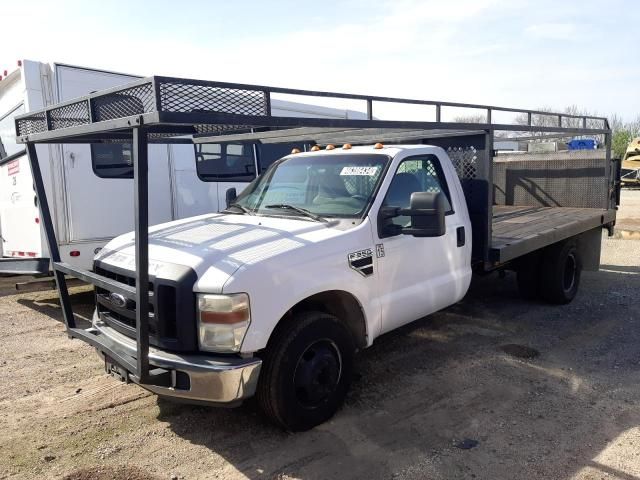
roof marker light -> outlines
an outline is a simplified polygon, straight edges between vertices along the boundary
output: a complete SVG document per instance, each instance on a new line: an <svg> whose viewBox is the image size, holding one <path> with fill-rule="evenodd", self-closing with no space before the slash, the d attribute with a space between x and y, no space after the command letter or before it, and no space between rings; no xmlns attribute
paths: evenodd
<svg viewBox="0 0 640 480"><path fill-rule="evenodd" d="M322 148L318 145L315 145L311 147L311 151L318 151Z"/></svg>
<svg viewBox="0 0 640 480"><path fill-rule="evenodd" d="M291 152L291 154L296 154L300 153L300 149L297 148L293 148Z"/></svg>
<svg viewBox="0 0 640 480"><path fill-rule="evenodd" d="M76 250L73 250L68 254L72 257L76 257L80 256L80 251Z"/></svg>
<svg viewBox="0 0 640 480"><path fill-rule="evenodd" d="M381 149L385 146L381 143L379 142L374 145L374 149Z"/></svg>
<svg viewBox="0 0 640 480"><path fill-rule="evenodd" d="M351 149L352 147L352 145L348 143L345 143L342 148L342 149L347 150Z"/></svg>
<svg viewBox="0 0 640 480"><path fill-rule="evenodd" d="M327 150L331 150L335 149L335 146L332 144L328 144L325 149Z"/></svg>

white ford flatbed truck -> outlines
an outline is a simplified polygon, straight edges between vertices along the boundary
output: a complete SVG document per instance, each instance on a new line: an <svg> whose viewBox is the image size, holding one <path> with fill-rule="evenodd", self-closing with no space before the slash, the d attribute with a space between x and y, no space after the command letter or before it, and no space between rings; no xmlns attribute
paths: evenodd
<svg viewBox="0 0 640 480"><path fill-rule="evenodd" d="M163 342L162 332L151 340L150 363L178 372L188 389L181 389L179 377L172 387L146 386L157 394L210 403L233 403L255 395L267 414L288 430L307 429L330 418L343 401L350 384L354 351L370 346L377 336L451 305L464 298L471 280L471 224L463 191L452 163L442 148L418 145L380 147L358 147L292 154L279 161L240 195L225 212L163 224L150 228L149 261L159 318L164 316L162 284L187 281L193 288L195 305L185 304L176 341ZM535 287L524 285L525 295L540 287L545 298L556 303L567 303L576 293L582 268L575 237L547 251L546 269L533 280L525 273L521 283L535 281ZM124 297L98 289L93 329L125 354L135 355L133 307ZM132 233L112 240L96 258L96 272L132 278L135 265ZM181 355L163 350L198 350L222 355ZM196 321L191 320L195 306Z"/></svg>
<svg viewBox="0 0 640 480"><path fill-rule="evenodd" d="M571 302L578 290L582 270L598 270L603 227L612 234L619 194L619 170L611 158L611 132L607 119L556 114L558 127L536 127L534 119L549 113L470 104L487 112L485 124L442 122L442 109L459 108L460 104L298 90L167 77L152 77L16 117L16 141L26 146L68 334L97 348L107 372L163 396L189 402L233 406L255 395L266 415L290 431L306 430L332 417L344 400L352 377L354 353L369 346L379 335L456 303L466 295L474 271L514 270L522 296L560 304ZM40 143L131 143L136 232L115 237L95 256L92 272L62 262L35 147ZM248 145L305 141L316 145L305 152L296 151L276 161L237 196L232 188L226 191L227 210L149 227L149 147L153 141L167 142L199 144L240 143ZM494 156L494 131L535 131L539 128L557 134L603 135L605 148L590 152ZM366 104L366 119L324 119L279 116L270 105L276 94L352 99ZM66 274L94 284L97 306L90 329L77 327L66 285ZM435 121L378 120L373 114L377 104L392 102L435 106ZM527 125L492 122L492 111L525 112Z"/></svg>

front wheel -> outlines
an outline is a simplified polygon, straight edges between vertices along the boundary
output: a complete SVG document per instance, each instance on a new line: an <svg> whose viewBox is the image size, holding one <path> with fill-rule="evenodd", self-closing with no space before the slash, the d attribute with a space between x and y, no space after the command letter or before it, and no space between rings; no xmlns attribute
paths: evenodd
<svg viewBox="0 0 640 480"><path fill-rule="evenodd" d="M282 427L290 431L305 431L330 419L342 405L351 382L355 346L350 332L335 316L320 312L303 312L288 320L277 329L266 350L263 359L263 365L258 384L257 399L264 413Z"/></svg>

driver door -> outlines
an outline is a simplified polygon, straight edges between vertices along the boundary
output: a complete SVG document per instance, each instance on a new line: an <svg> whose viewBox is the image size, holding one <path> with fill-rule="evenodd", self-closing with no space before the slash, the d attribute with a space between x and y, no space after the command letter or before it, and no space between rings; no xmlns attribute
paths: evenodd
<svg viewBox="0 0 640 480"><path fill-rule="evenodd" d="M450 188L438 157L429 153L405 158L398 165L387 190L382 206L409 208L411 193L424 191L444 194L448 202L445 219L446 233L440 237L414 237L410 235L386 233L378 227L377 251L380 274L382 333L427 315L458 301L465 294L470 278L470 241L463 237L471 237L460 212L456 212L459 202L456 189ZM403 227L410 225L410 217L398 216L387 221Z"/></svg>

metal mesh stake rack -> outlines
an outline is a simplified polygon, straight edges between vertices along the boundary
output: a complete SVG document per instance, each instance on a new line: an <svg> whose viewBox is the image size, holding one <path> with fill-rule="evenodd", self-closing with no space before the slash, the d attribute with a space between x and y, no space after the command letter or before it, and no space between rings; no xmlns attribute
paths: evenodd
<svg viewBox="0 0 640 480"><path fill-rule="evenodd" d="M116 363L127 369L133 381L148 384L163 382L162 375L149 367L148 184L148 144L153 142L168 143L200 143L230 141L261 142L282 142L306 138L322 141L364 143L431 138L430 143L458 152L462 160L456 165L465 189L474 227L474 258L488 266L493 202L492 181L492 148L494 131L534 132L567 135L604 135L608 170L610 163L611 132L606 118L569 115L492 106L312 91L154 76L19 116L15 121L18 142L26 145L66 327L69 335L96 346L98 342L90 330L78 328L72 311L65 274L120 294L136 302L136 325L137 351L135 362L102 345ZM135 287L98 274L62 264L37 155L36 144L63 143L99 143L104 142L130 142L133 146L135 223ZM366 112L366 119L336 119L272 116L271 102L273 94L295 95L308 99L322 97L359 101ZM374 106L386 103L433 107L434 121L403 121L374 119ZM475 109L484 112L485 123L442 122L443 110L455 108ZM493 112L510 112L527 116L527 125L492 123ZM557 126L536 126L536 118L557 118ZM468 155L469 144L473 145L473 155ZM266 130L256 134L256 129Z"/></svg>

